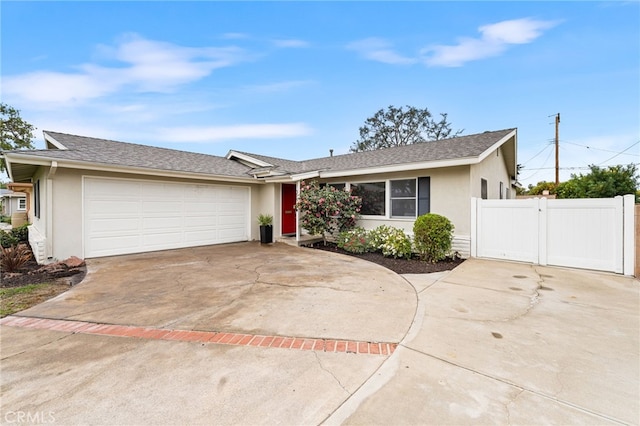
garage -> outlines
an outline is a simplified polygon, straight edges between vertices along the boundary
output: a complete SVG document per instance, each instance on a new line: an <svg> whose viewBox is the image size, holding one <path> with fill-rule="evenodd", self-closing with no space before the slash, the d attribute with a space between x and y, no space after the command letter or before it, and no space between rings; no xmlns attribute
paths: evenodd
<svg viewBox="0 0 640 426"><path fill-rule="evenodd" d="M83 233L84 257L88 258L243 241L249 240L250 218L250 188L241 186L181 183L143 180L84 177L83 182Z"/></svg>

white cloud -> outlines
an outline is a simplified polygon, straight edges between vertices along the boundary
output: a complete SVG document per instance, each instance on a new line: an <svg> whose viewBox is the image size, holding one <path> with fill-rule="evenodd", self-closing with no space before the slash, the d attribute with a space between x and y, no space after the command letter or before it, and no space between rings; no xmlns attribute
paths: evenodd
<svg viewBox="0 0 640 426"><path fill-rule="evenodd" d="M220 126L196 126L176 127L159 129L157 139L162 141L180 143L199 143L214 142L235 139L269 139L295 137L308 135L312 133L312 129L304 123L288 123L284 124L251 124Z"/></svg>
<svg viewBox="0 0 640 426"><path fill-rule="evenodd" d="M273 40L273 42L276 47L285 48L301 48L308 47L309 43L303 40L293 39L276 39L278 40Z"/></svg>
<svg viewBox="0 0 640 426"><path fill-rule="evenodd" d="M222 36L223 39L246 39L250 38L250 35L246 33L232 32L228 32L230 33L224 33Z"/></svg>
<svg viewBox="0 0 640 426"><path fill-rule="evenodd" d="M456 67L461 66L470 61L482 59L499 55L507 49L509 45L530 43L542 35L544 31L557 25L558 21L545 21L528 18L509 20L479 27L481 38L460 38L457 45L437 45L426 48L421 51L424 63L430 66Z"/></svg>
<svg viewBox="0 0 640 426"><path fill-rule="evenodd" d="M374 37L360 40L347 44L347 49L356 51L364 58L384 63L396 65L406 65L416 63L418 61L414 58L406 57L399 54L392 50L392 44L383 39Z"/></svg>
<svg viewBox="0 0 640 426"><path fill-rule="evenodd" d="M292 80L290 81L286 81L260 85L256 85L246 86L247 90L252 92L267 93L274 93L287 91L296 88L308 85L314 82L310 80Z"/></svg>
<svg viewBox="0 0 640 426"><path fill-rule="evenodd" d="M196 81L209 75L216 69L232 66L249 58L242 49L235 47L205 47L197 48L180 46L175 44L145 39L135 34L129 34L124 37L114 46L97 46L101 58L117 62L118 66L104 66L94 63L88 63L77 66L76 71L67 73L61 72L39 71L18 75L3 77L3 95L41 107L56 106L63 104L76 104L109 95L125 88L138 92L164 92L171 91L181 85Z"/></svg>

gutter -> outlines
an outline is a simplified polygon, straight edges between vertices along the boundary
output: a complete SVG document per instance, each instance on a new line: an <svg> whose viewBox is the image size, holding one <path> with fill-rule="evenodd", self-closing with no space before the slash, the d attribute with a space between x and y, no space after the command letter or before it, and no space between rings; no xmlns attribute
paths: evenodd
<svg viewBox="0 0 640 426"><path fill-rule="evenodd" d="M222 175L207 174L194 172L178 171L159 169L144 168L131 166L120 166L79 161L69 160L63 160L58 158L36 157L29 155L22 155L15 153L11 153L10 157L14 159L13 163L50 167L53 172L58 169L63 168L110 172L114 173L137 174L152 176L169 177L213 181L220 181L240 183L250 183L254 184L265 182L249 177L241 177ZM13 180L9 166L10 162L9 158L4 154L11 180Z"/></svg>

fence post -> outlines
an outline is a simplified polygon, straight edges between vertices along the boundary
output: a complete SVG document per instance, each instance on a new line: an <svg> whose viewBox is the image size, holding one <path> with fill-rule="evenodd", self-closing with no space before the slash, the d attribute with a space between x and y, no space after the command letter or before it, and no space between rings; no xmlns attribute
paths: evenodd
<svg viewBox="0 0 640 426"><path fill-rule="evenodd" d="M632 194L623 195L623 271L624 275L634 275L635 270L635 222L634 214L635 196Z"/></svg>
<svg viewBox="0 0 640 426"><path fill-rule="evenodd" d="M477 240L478 236L477 229L477 211L478 205L476 197L471 197L471 228L470 235L471 239L470 244L471 244L470 251L470 257L477 257Z"/></svg>
<svg viewBox="0 0 640 426"><path fill-rule="evenodd" d="M538 255L538 264L546 266L548 261L548 223L547 218L548 210L547 206L548 202L547 198L536 198L536 207L538 219L537 223L538 227L537 235L538 235L537 243L538 245L537 249Z"/></svg>

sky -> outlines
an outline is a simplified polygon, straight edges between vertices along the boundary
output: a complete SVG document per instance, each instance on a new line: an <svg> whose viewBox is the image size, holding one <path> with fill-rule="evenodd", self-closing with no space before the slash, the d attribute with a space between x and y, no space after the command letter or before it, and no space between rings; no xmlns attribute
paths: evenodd
<svg viewBox="0 0 640 426"><path fill-rule="evenodd" d="M3 0L0 4L1 101L20 110L21 117L36 127L36 148L44 148L43 130L88 136L224 156L230 149L296 160L348 153L366 119L390 105L426 108L437 118L445 112L454 129L463 129L462 135L512 128L518 128L518 163L524 166L518 180L524 185L555 180L555 115L559 113L559 158L561 182L574 173L588 173L588 165L640 164L640 1L536 2L430 1L396 2L220 2L210 1L36 2Z"/></svg>

